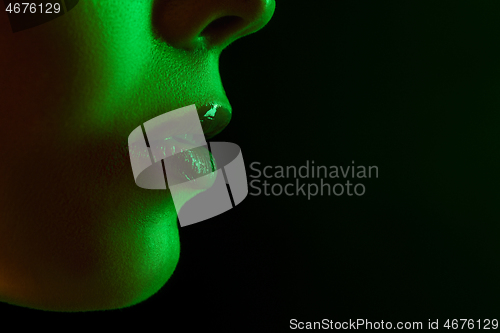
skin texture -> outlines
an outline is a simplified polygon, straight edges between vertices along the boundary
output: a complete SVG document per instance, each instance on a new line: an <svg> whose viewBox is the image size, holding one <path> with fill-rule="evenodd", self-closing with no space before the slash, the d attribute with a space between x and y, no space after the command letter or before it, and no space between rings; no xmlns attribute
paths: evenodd
<svg viewBox="0 0 500 333"><path fill-rule="evenodd" d="M0 120L2 124L0 147L2 158L0 171L0 301L31 308L54 311L89 311L121 308L137 304L157 292L167 281L175 269L180 251L176 212L169 191L144 190L135 185L128 156L127 139L130 132L140 124L158 115L187 105L214 102L230 107L219 76L218 61L221 51L236 39L257 31L269 21L275 9L274 0L84 0L65 15L34 28L12 33L6 13L0 14ZM186 201L199 192L186 193Z"/></svg>

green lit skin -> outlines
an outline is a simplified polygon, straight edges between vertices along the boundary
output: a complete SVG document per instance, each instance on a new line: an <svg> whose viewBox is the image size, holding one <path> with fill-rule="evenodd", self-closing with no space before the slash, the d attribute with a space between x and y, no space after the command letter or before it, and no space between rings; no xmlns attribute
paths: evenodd
<svg viewBox="0 0 500 333"><path fill-rule="evenodd" d="M0 121L2 125L0 148L2 159L0 168L0 302L49 311L87 311L123 308L144 301L159 290L172 275L180 255L180 245L175 208L169 191L144 190L135 184L126 147L128 134L140 124L164 112L193 104L212 102L228 104L219 74L218 63L220 52L229 42L207 51L187 52L164 41L152 27L152 0L85 0L66 15L37 27L13 34L6 15L0 15ZM197 14L194 4L210 4L218 1L173 0L181 9L171 14L190 23ZM274 12L274 1L259 0L266 8L253 32L265 25ZM192 190L183 194L185 202L203 190ZM163 30L163 36L175 39Z"/></svg>

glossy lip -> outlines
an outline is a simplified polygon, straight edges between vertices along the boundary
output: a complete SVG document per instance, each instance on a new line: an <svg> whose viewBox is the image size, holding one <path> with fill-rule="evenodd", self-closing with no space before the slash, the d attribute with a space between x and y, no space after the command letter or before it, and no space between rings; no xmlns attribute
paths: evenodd
<svg viewBox="0 0 500 333"><path fill-rule="evenodd" d="M171 171L169 174L167 170L168 186L184 183L189 187L204 188L209 188L208 184L213 184L214 176L213 172L215 171L216 165L212 156L206 147L202 146L195 148L186 147L181 143L176 142L174 138L169 146L167 143L164 148L170 150L174 147L178 152L174 155L163 159L166 169ZM211 174L212 177L205 177ZM198 179L202 177L204 177L203 179Z"/></svg>
<svg viewBox="0 0 500 333"><path fill-rule="evenodd" d="M194 169L189 172L190 176L183 174L177 176L192 178L197 178L207 173L206 170L213 171L214 159L200 158L200 153L190 154L196 152L196 147L193 151L193 146L206 146L206 141L222 131L227 126L230 121L232 112L230 107L225 107L218 103L206 103L201 106L196 108L202 131L204 138L200 134L200 127L192 122L187 113L181 113L169 119L169 137L162 137L161 133L165 131L165 127L161 124L154 125L148 129L148 136L158 138L162 138L154 141L147 140L147 147L154 147L157 155L159 149L165 152L171 151L170 156L178 155L175 150L179 149L179 155L176 159L183 159L190 163L194 163L199 160L206 160L203 165L197 167L197 173ZM132 158L132 153L135 158L150 160L152 157L156 163L156 158L154 155L150 157L150 150L137 149L143 139L137 139L141 141L129 142L127 148L129 157ZM162 158L160 153L157 157Z"/></svg>
<svg viewBox="0 0 500 333"><path fill-rule="evenodd" d="M230 107L225 107L220 104L214 103L207 103L197 108L198 114L203 131L207 140L210 139L222 131L229 123L231 119L232 113Z"/></svg>
<svg viewBox="0 0 500 333"><path fill-rule="evenodd" d="M195 104L203 133L207 141L222 131L230 122L232 115L232 110L230 106L226 106L219 103L211 102L213 103L205 103L198 107L197 104ZM190 134L192 137L194 133L190 133L192 129L189 129L184 126L178 126L180 132L176 133L175 131L170 133L170 137L174 136L178 138L185 137L185 141L192 142L194 141L189 139ZM124 149L129 150L130 146L135 146L136 142L132 143L129 142L128 144L123 146ZM162 131L161 125L152 129L151 132ZM199 142L206 141L200 138L196 137L194 142ZM182 123L182 116L181 116L173 120ZM150 119L156 118L159 114L151 117ZM172 112L178 108L171 110ZM186 105L193 105L193 103ZM169 138L163 138L166 140ZM151 143L150 141L148 147Z"/></svg>
<svg viewBox="0 0 500 333"><path fill-rule="evenodd" d="M202 131L205 137L205 138L198 137L199 128L196 124L194 128L185 125L190 123L187 114L181 114L169 120L170 122L168 137L164 137L160 140L167 140L174 137L178 139L181 138L188 142L195 143L201 143L205 144L205 141L213 137L224 129L230 122L232 112L230 108L224 107L220 104L216 103L206 103L201 106L196 108L200 122ZM157 124L148 130L149 136L154 137L162 137L161 133L165 131L163 124ZM149 142L151 146L153 142ZM157 116L150 118L152 119Z"/></svg>

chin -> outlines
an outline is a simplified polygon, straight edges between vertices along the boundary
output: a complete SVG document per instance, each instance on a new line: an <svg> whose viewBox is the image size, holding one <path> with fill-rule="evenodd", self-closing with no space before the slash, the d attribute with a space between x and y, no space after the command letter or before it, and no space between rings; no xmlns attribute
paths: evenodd
<svg viewBox="0 0 500 333"><path fill-rule="evenodd" d="M124 207L118 207L112 213L93 219L91 210L84 218L64 225L61 221L39 220L35 223L24 223L25 228L20 228L19 233L9 238L10 242L0 253L0 301L18 306L46 311L69 312L80 312L110 310L133 306L148 299L165 285L175 270L180 254L180 243L175 209L164 191L158 193L156 205L133 205L128 209Z"/></svg>

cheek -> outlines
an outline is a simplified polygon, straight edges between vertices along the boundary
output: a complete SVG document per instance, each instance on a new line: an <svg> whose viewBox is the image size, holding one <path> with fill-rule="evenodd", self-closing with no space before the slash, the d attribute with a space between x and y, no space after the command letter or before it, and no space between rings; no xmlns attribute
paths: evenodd
<svg viewBox="0 0 500 333"><path fill-rule="evenodd" d="M0 299L24 306L46 309L73 310L110 309L134 304L149 297L165 283L173 272L179 256L179 242L175 207L166 192L145 191L134 184L129 160L123 161L113 153L117 146L125 143L130 130L124 130L117 135L109 129L118 117L126 117L127 95L140 88L142 72L151 67L147 17L129 26L116 10L117 18L105 17L105 10L96 17L95 2L89 1L67 15L41 26L15 34L0 30L0 45L5 52L0 52L0 60L2 110L0 119L7 129L0 132L0 150L3 160L0 171ZM141 6L147 5L149 1L141 1ZM111 22L105 28L101 22ZM141 122L132 120L134 127ZM114 137L114 143L107 136Z"/></svg>
<svg viewBox="0 0 500 333"><path fill-rule="evenodd" d="M148 191L135 186L130 168L123 168L120 163L115 163L115 168L109 170L110 162L100 154L79 154L68 150L62 153L68 159L50 160L51 153L41 153L12 165L7 179L2 179L2 192L0 200L0 300L7 300L15 304L49 310L75 311L81 309L110 309L134 304L151 296L168 280L176 265L179 255L179 241L175 209L167 191Z"/></svg>
<svg viewBox="0 0 500 333"><path fill-rule="evenodd" d="M12 32L1 32L0 43L2 50L0 54L0 84L3 88L0 93L2 109L7 111L0 113L0 120L8 126L10 130L22 131L22 135L18 134L17 136L30 136L30 131L54 130L54 125L59 124L62 117L71 112L70 106L75 94L79 87L74 85L82 67L74 45L68 43L68 36L59 32L64 28L63 21L56 20L47 24L13 34Z"/></svg>
<svg viewBox="0 0 500 333"><path fill-rule="evenodd" d="M38 115L42 116L46 114L49 109L59 102L66 88L65 79L71 71L69 66L62 61L60 50L57 50L57 45L42 46L49 41L38 40L31 43L27 41L18 44L22 45L7 45L12 51L2 57L1 62L0 69L2 73L1 82L4 89L0 92L2 99L2 105L14 112L9 115L14 116L17 110L26 118L26 113L31 113L35 116Z"/></svg>

